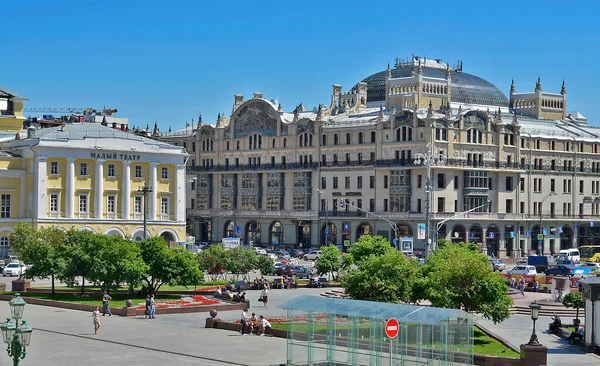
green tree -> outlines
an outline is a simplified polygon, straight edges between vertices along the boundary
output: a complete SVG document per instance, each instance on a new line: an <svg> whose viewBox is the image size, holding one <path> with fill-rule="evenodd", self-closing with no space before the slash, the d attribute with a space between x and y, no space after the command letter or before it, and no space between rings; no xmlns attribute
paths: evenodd
<svg viewBox="0 0 600 366"><path fill-rule="evenodd" d="M238 278L238 275L242 275L242 279L247 282L249 281L249 275L257 266L258 260L256 252L252 249L242 246L238 246L236 247L225 251L226 260L225 269L231 273L232 273L234 281Z"/></svg>
<svg viewBox="0 0 600 366"><path fill-rule="evenodd" d="M66 232L55 227L45 228L39 231L34 231L29 225L20 223L15 228L15 239L19 240L26 237L29 239L20 242L18 245L20 255L23 262L32 266L23 276L30 279L51 277L52 291L53 295L55 292L55 277L61 277L65 269L66 262L64 256L64 251L66 240Z"/></svg>
<svg viewBox="0 0 600 366"><path fill-rule="evenodd" d="M257 259L257 268L260 272L262 276L274 274L275 270L273 261L268 257L263 255L259 255Z"/></svg>
<svg viewBox="0 0 600 366"><path fill-rule="evenodd" d="M355 299L372 301L396 303L401 302L410 302L412 299L413 288L416 280L420 275L420 269L415 260L409 260L405 255L400 252L394 250L377 256L370 256L363 259L356 269L345 272L341 277L341 282L342 286L351 297Z"/></svg>
<svg viewBox="0 0 600 366"><path fill-rule="evenodd" d="M162 237L154 237L139 242L139 246L142 258L147 266L143 279L147 286L150 294L156 294L160 289L163 284L174 285L196 285L202 282L203 278L196 259L193 254L183 249L170 249Z"/></svg>
<svg viewBox="0 0 600 366"><path fill-rule="evenodd" d="M64 271L60 274L59 279L71 286L77 284L77 278L81 276L81 293L83 296L85 289L85 281L93 266L97 243L99 239L95 233L86 230L82 231L71 229L66 234L66 240L64 249L61 253L65 262Z"/></svg>
<svg viewBox="0 0 600 366"><path fill-rule="evenodd" d="M121 283L125 282L134 287L140 284L142 279L147 271L148 267L143 261L139 247L126 240L119 236L114 236L98 235L96 243L93 263L87 278L98 285L104 290L115 290Z"/></svg>
<svg viewBox="0 0 600 366"><path fill-rule="evenodd" d="M225 251L222 246L218 245L211 245L206 249L201 252L197 255L197 259L199 264L200 269L208 273L210 277L211 281L217 281L220 275L225 269L227 261L227 258L225 254Z"/></svg>
<svg viewBox="0 0 600 366"><path fill-rule="evenodd" d="M463 244L448 244L432 253L429 259L422 269L424 279L418 282L418 288L414 291L430 301L434 307L456 308L462 305L467 312L479 312L485 317L496 322L501 322L510 316L508 310L512 304L512 299L506 295L507 287L506 283L502 277L493 271L489 264L489 260L486 255L472 250L470 246Z"/></svg>
<svg viewBox="0 0 600 366"><path fill-rule="evenodd" d="M319 258L315 263L315 265L319 274L326 274L330 273L333 279L335 279L334 273L338 274L342 264L342 258L341 253L338 247L334 245L329 245L321 247L321 254Z"/></svg>
<svg viewBox="0 0 600 366"><path fill-rule="evenodd" d="M395 250L385 238L381 236L377 236L363 235L350 247L349 251L350 255L352 255L354 263L358 264L366 258L371 255L379 256L390 252Z"/></svg>
<svg viewBox="0 0 600 366"><path fill-rule="evenodd" d="M575 308L576 310L576 319L579 319L579 309L585 307L585 300L580 292L570 292L564 296L562 302L565 307L571 308Z"/></svg>

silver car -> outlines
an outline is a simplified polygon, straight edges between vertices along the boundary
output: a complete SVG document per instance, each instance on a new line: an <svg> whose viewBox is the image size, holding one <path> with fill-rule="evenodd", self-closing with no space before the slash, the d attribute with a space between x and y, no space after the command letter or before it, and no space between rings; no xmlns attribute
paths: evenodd
<svg viewBox="0 0 600 366"><path fill-rule="evenodd" d="M491 265L492 264L494 271L504 271L506 268L506 266L504 262L500 260L490 260Z"/></svg>

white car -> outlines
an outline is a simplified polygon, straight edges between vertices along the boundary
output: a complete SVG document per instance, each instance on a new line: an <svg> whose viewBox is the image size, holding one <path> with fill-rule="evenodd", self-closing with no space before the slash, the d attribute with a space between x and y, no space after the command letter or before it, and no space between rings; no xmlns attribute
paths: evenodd
<svg viewBox="0 0 600 366"><path fill-rule="evenodd" d="M256 254L261 255L267 255L267 253L265 249L258 247L253 247L254 251L255 249Z"/></svg>
<svg viewBox="0 0 600 366"><path fill-rule="evenodd" d="M275 254L271 253L267 253L269 254L266 254L268 258L269 258L274 261L276 261L278 258Z"/></svg>
<svg viewBox="0 0 600 366"><path fill-rule="evenodd" d="M530 275L537 275L537 271L535 267L536 266L524 265L517 265L507 272L510 273L508 274L521 276Z"/></svg>
<svg viewBox="0 0 600 366"><path fill-rule="evenodd" d="M312 260L318 260L321 254L321 251L312 251L310 252L305 254L303 258L304 258L305 261Z"/></svg>
<svg viewBox="0 0 600 366"><path fill-rule="evenodd" d="M26 272L26 265L12 262L14 263L9 264L3 269L2 274L4 276L19 276Z"/></svg>
<svg viewBox="0 0 600 366"><path fill-rule="evenodd" d="M576 267L582 267L594 269L600 269L600 263L596 262L584 262L586 263L582 263Z"/></svg>

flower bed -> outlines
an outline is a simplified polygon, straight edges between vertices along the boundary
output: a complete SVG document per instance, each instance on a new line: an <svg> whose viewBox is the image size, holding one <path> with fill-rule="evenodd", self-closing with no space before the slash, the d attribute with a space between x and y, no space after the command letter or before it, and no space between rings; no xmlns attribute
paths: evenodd
<svg viewBox="0 0 600 366"><path fill-rule="evenodd" d="M155 308L160 309L176 308L189 307L195 307L211 305L220 304L220 302L216 300L210 299L200 295L196 295L192 296L185 296L178 300L159 301L155 301ZM145 302L136 307L136 310L145 310Z"/></svg>

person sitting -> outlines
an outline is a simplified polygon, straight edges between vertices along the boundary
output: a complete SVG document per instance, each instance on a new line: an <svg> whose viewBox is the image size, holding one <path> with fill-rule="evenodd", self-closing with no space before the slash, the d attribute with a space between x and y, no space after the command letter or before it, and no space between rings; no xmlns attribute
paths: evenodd
<svg viewBox="0 0 600 366"><path fill-rule="evenodd" d="M293 288L297 289L298 287L297 280L296 282L296 278L293 274L293 276L289 277L288 286L289 289Z"/></svg>
<svg viewBox="0 0 600 366"><path fill-rule="evenodd" d="M240 296L241 298L241 294L238 290L238 293L234 295L233 300L233 301L238 302L240 302L241 301Z"/></svg>
<svg viewBox="0 0 600 366"><path fill-rule="evenodd" d="M259 326L259 335L265 336L265 330L271 328L271 323L265 319L263 315L260 315Z"/></svg>
<svg viewBox="0 0 600 366"><path fill-rule="evenodd" d="M321 284L318 276L316 275L314 275L311 279L313 285L317 287L317 288L321 288L322 286L322 284Z"/></svg>
<svg viewBox="0 0 600 366"><path fill-rule="evenodd" d="M576 339L581 340L584 338L584 328L579 324L577 324L577 327L575 331L571 333L569 337L567 339L569 342L569 344L574 344L574 343Z"/></svg>
<svg viewBox="0 0 600 366"><path fill-rule="evenodd" d="M217 287L217 288L215 292L214 297L217 298L221 299L222 297L222 292L221 287Z"/></svg>
<svg viewBox="0 0 600 366"><path fill-rule="evenodd" d="M257 318L255 313L252 313L252 315L249 320L250 326L250 332L251 334L254 333L258 324L258 318Z"/></svg>
<svg viewBox="0 0 600 366"><path fill-rule="evenodd" d="M235 300L234 299L234 296L232 292L229 290L228 289L225 295L225 299L231 301Z"/></svg>
<svg viewBox="0 0 600 366"><path fill-rule="evenodd" d="M561 326L562 328L562 323L560 318L555 312L554 315L551 319L554 321L551 324L550 322L549 328L550 332L556 334Z"/></svg>
<svg viewBox="0 0 600 366"><path fill-rule="evenodd" d="M536 278L536 281L535 279L532 285L532 291L534 292L538 292L539 288L539 283Z"/></svg>
<svg viewBox="0 0 600 366"><path fill-rule="evenodd" d="M246 292L243 292L243 294L242 292L240 296L239 294L240 301L243 302L246 300Z"/></svg>

